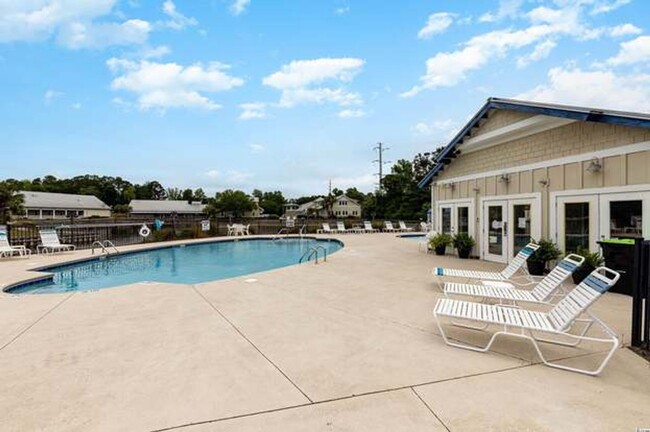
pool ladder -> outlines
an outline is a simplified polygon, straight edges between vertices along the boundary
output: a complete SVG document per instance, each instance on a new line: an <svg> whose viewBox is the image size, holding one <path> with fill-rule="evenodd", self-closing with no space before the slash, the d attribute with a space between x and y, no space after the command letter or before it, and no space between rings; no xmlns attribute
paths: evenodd
<svg viewBox="0 0 650 432"><path fill-rule="evenodd" d="M312 257L315 257L315 264L318 264L319 251L323 251L323 261L326 262L327 260L327 249L322 246L318 245L313 247L312 247L303 254L299 261L299 264L306 260L306 261L310 261Z"/></svg>
<svg viewBox="0 0 650 432"><path fill-rule="evenodd" d="M93 242L92 247L92 253L94 256L95 252L95 248L98 247L101 249L103 254L108 256L111 255L111 251L109 251L109 248L113 250L115 254L119 254L119 251L113 243L109 240L104 240L103 242L97 241Z"/></svg>

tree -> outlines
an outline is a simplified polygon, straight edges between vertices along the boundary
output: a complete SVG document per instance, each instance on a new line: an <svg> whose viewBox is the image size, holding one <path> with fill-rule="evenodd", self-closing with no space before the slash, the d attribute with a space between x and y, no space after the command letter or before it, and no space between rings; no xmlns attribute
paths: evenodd
<svg viewBox="0 0 650 432"><path fill-rule="evenodd" d="M413 164L413 169L415 178L417 182L423 179L426 174L435 166L435 161L440 152L443 150L443 147L439 147L432 152L419 153L414 157Z"/></svg>
<svg viewBox="0 0 650 432"><path fill-rule="evenodd" d="M183 195L181 190L179 188L171 187L166 189L166 193L167 199L172 200L179 200L183 199Z"/></svg>
<svg viewBox="0 0 650 432"><path fill-rule="evenodd" d="M206 213L212 217L216 217L225 214L229 214L237 218L242 216L245 212L253 210L254 206L253 202L245 192L238 190L233 190L229 189L216 194L214 199L206 206Z"/></svg>
<svg viewBox="0 0 650 432"><path fill-rule="evenodd" d="M275 191L273 192L267 192L263 193L260 199L260 205L264 210L265 213L271 215L282 215L286 201L281 191Z"/></svg>
<svg viewBox="0 0 650 432"><path fill-rule="evenodd" d="M404 219L417 219L424 218L430 197L427 189L419 189L414 170L413 163L403 159L396 162L391 169L391 174L386 175L382 180L382 193L376 197L376 201L377 209L376 213L382 217Z"/></svg>
<svg viewBox="0 0 650 432"><path fill-rule="evenodd" d="M356 201L361 204L364 200L365 196L362 192L358 191L356 187L351 187L353 188L348 188L345 193L346 196Z"/></svg>
<svg viewBox="0 0 650 432"><path fill-rule="evenodd" d="M137 199L152 200L163 200L167 198L166 192L163 186L159 182L155 181L150 181L140 185L135 186Z"/></svg>
<svg viewBox="0 0 650 432"><path fill-rule="evenodd" d="M334 188L331 192L332 195L336 197L337 197L343 194L343 191L337 188Z"/></svg>
<svg viewBox="0 0 650 432"><path fill-rule="evenodd" d="M192 190L188 188L188 189L183 190L182 195L182 199L188 202L192 202L194 198Z"/></svg>
<svg viewBox="0 0 650 432"><path fill-rule="evenodd" d="M21 214L24 212L23 208L24 198L22 194L19 194L15 184L9 183L5 181L0 181L0 224L4 224L10 220L11 214Z"/></svg>
<svg viewBox="0 0 650 432"><path fill-rule="evenodd" d="M198 188L193 192L194 200L202 202L204 204L208 203L207 202L207 197L205 193L202 188Z"/></svg>

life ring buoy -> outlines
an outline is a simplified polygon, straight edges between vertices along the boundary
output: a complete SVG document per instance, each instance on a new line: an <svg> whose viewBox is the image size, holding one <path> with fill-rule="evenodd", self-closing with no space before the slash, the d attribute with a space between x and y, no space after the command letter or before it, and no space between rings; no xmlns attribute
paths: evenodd
<svg viewBox="0 0 650 432"><path fill-rule="evenodd" d="M143 224L139 231L139 235L144 238L148 237L151 233L151 231L149 227L145 224Z"/></svg>

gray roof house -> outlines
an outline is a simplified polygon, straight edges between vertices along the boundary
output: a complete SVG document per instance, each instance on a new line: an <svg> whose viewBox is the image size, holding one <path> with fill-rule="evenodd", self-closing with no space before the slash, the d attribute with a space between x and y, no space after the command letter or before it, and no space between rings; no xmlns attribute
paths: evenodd
<svg viewBox="0 0 650 432"><path fill-rule="evenodd" d="M111 213L111 208L98 198L92 195L80 195L44 192L28 191L18 191L24 198L25 217L32 219L49 219L54 218L81 217L99 216L100 217L110 217Z"/></svg>
<svg viewBox="0 0 650 432"><path fill-rule="evenodd" d="M130 213L134 215L148 215L157 216L170 215L174 213L180 216L185 215L199 215L204 214L205 205L200 202L189 202L185 200L132 200L129 205L131 209Z"/></svg>

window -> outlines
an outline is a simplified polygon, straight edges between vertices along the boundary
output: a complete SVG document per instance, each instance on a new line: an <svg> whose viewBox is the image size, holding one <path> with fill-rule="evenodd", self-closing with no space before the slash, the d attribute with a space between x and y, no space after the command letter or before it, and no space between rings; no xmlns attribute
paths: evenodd
<svg viewBox="0 0 650 432"><path fill-rule="evenodd" d="M620 236L625 237L641 237L642 233L642 200L634 200L632 201L614 201L610 202L610 231L612 237Z"/></svg>
<svg viewBox="0 0 650 432"><path fill-rule="evenodd" d="M579 247L585 248L589 248L590 233L589 230L589 202L583 202L581 203L565 203L565 248L567 253L576 252Z"/></svg>
<svg viewBox="0 0 650 432"><path fill-rule="evenodd" d="M445 233L451 233L451 215L452 209L449 207L443 207L441 210L441 219L442 223L441 224L442 232Z"/></svg>
<svg viewBox="0 0 650 432"><path fill-rule="evenodd" d="M65 217L66 215L66 211L64 210L55 210L55 216L61 216Z"/></svg>
<svg viewBox="0 0 650 432"><path fill-rule="evenodd" d="M43 217L52 217L53 215L53 210L42 210L41 213Z"/></svg>
<svg viewBox="0 0 650 432"><path fill-rule="evenodd" d="M457 227L458 233L469 233L469 208L464 206L460 207L457 207Z"/></svg>
<svg viewBox="0 0 650 432"><path fill-rule="evenodd" d="M27 215L30 216L36 216L36 217L40 216L40 210L34 210L30 209L28 210L27 211Z"/></svg>
<svg viewBox="0 0 650 432"><path fill-rule="evenodd" d="M531 204L515 204L513 207L513 219L511 223L513 224L513 247L512 256L516 256L531 240Z"/></svg>

